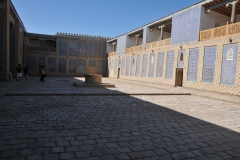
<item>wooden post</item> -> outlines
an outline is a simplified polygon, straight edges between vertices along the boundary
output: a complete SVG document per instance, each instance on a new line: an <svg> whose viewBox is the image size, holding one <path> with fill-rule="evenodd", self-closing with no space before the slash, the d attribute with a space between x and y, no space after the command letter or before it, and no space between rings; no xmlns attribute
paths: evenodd
<svg viewBox="0 0 240 160"><path fill-rule="evenodd" d="M228 22L227 20L226 31L226 36L230 35L229 34L229 27Z"/></svg>
<svg viewBox="0 0 240 160"><path fill-rule="evenodd" d="M235 1L230 4L232 4L232 8L231 19L231 23L235 23L236 19L236 5L237 1Z"/></svg>
<svg viewBox="0 0 240 160"><path fill-rule="evenodd" d="M214 27L212 30L211 28L211 35L212 33L211 38L214 38L214 29L215 31Z"/></svg>

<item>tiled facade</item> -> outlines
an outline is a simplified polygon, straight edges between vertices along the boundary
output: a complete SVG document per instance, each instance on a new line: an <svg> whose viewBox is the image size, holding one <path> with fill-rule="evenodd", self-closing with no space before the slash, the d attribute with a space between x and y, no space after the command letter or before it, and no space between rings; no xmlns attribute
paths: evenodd
<svg viewBox="0 0 240 160"><path fill-rule="evenodd" d="M126 58L130 59L133 56L138 56L137 60L138 59L134 65L135 67L134 71L134 76L131 76L125 73L129 72L127 68L124 75L121 71L128 64L120 64L120 78L124 79L128 79L136 81L144 81L152 83L158 83L170 85L175 87L176 79L176 68L178 68L178 56L179 50L183 50L185 51L183 59L183 87L192 88L202 90L211 91L230 94L236 95L240 95L240 62L239 64L240 55L237 49L239 48L240 36L231 36L232 41L230 44L229 39L231 37L225 37L212 40L203 41L199 42L195 42L179 45L157 48L157 49L138 52L134 52L132 56L132 54L117 56L110 56L109 61L120 57L121 59ZM156 58L154 58L154 77L149 76L149 71L152 73L151 69L149 70L149 66L152 66L152 60L150 57L153 53ZM109 66L109 76L117 78L117 73L113 71L113 64ZM232 51L233 48L233 55L231 58L229 55L230 60L225 60L227 59L226 55L229 50ZM174 57L172 65L171 60L167 59L171 57ZM170 53L174 53L174 56L169 55ZM147 61L143 60L147 57ZM209 56L208 60L205 59ZM191 71L189 67L192 67ZM190 56L194 56L191 58Z"/></svg>
<svg viewBox="0 0 240 160"><path fill-rule="evenodd" d="M78 76L82 76L85 74L100 74L107 77L107 60L106 43L106 39L102 38L83 37L75 36L54 36L56 43L56 48L49 51L40 51L37 49L31 48L31 50L27 50L26 56L24 60L26 65L27 63L29 67L29 72L33 75L39 75L39 67L44 66L47 75L59 75Z"/></svg>

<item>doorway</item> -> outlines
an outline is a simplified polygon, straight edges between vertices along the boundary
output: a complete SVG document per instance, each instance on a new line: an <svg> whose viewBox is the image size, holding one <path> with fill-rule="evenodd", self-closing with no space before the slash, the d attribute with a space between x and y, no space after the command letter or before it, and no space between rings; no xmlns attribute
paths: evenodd
<svg viewBox="0 0 240 160"><path fill-rule="evenodd" d="M177 68L176 71L176 75L175 86L177 87L178 86L182 87L183 79L183 68Z"/></svg>
<svg viewBox="0 0 240 160"><path fill-rule="evenodd" d="M120 68L118 68L117 77L118 80L120 77Z"/></svg>

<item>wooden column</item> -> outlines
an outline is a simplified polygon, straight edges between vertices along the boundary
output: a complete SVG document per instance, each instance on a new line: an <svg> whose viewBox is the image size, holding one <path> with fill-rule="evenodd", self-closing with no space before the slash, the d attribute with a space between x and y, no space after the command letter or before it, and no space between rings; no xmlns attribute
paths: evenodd
<svg viewBox="0 0 240 160"><path fill-rule="evenodd" d="M134 36L136 37L136 46L138 46L138 41L139 35Z"/></svg>
<svg viewBox="0 0 240 160"><path fill-rule="evenodd" d="M235 1L230 4L232 4L232 8L231 19L231 23L235 23L236 21L236 5L237 1Z"/></svg>
<svg viewBox="0 0 240 160"><path fill-rule="evenodd" d="M159 27L160 31L160 35L159 40L163 40L163 31L164 25L160 26Z"/></svg>

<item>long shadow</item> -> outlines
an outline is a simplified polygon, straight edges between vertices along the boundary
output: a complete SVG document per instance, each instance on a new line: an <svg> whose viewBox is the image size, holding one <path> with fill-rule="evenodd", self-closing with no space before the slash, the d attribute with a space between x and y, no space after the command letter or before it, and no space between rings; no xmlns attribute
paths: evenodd
<svg viewBox="0 0 240 160"><path fill-rule="evenodd" d="M33 93L27 89L23 92L16 91L18 96L14 95L14 91L0 101L0 159L88 159L175 159L240 159L240 134L231 130L167 108L129 95L119 96L120 92L116 90L110 90L106 88L75 88L73 85L68 87L72 92L60 92L65 96L51 94L45 91L46 96L42 96L32 95L24 96L24 93ZM89 96L72 96L76 93L108 93L109 95ZM70 81L66 83L56 84L56 86L66 85L70 85ZM55 85L48 85L50 91ZM29 86L29 83L24 84Z"/></svg>

